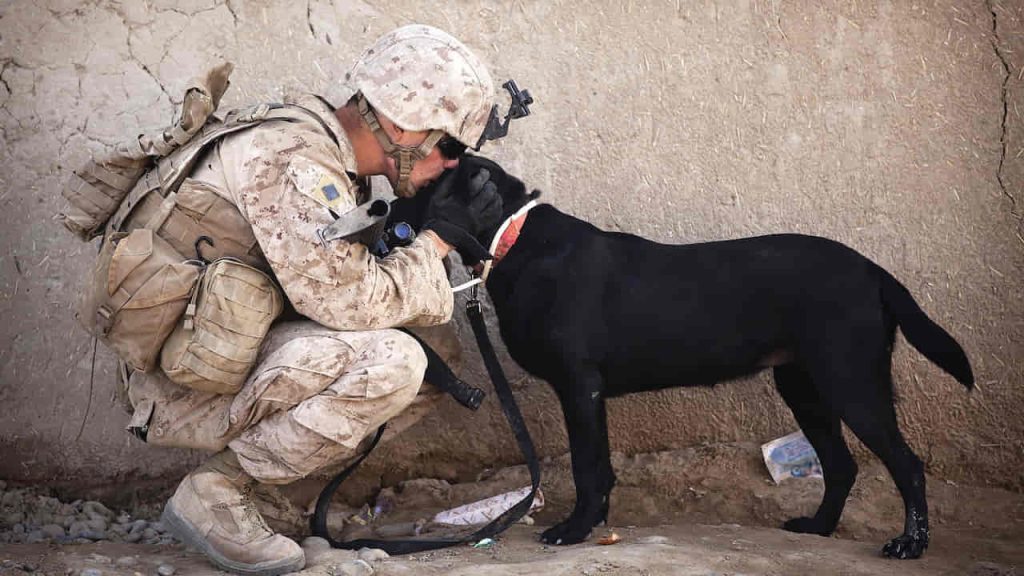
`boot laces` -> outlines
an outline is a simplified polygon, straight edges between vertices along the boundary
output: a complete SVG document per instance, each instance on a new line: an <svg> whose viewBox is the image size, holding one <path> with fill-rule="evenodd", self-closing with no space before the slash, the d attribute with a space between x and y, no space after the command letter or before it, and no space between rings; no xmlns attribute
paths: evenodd
<svg viewBox="0 0 1024 576"><path fill-rule="evenodd" d="M274 533L269 527L260 513L255 503L253 487L249 485L245 485L240 489L242 512L242 517L251 535L257 535L261 533Z"/></svg>

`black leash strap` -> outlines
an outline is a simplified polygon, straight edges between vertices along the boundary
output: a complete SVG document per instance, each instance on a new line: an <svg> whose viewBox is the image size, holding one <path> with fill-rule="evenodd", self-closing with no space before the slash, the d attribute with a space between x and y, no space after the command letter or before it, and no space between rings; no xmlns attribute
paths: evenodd
<svg viewBox="0 0 1024 576"><path fill-rule="evenodd" d="M381 426L367 451L334 478L321 492L311 522L312 533L327 540L333 548L357 550L364 547L382 549L390 555L398 555L438 549L495 536L516 522L528 512L540 483L540 469L534 446L509 384L488 335L480 303L475 292L467 304L466 310L482 357L499 399L503 412L508 420L520 449L526 459L531 478L531 489L528 495L505 512L471 535L461 538L391 540L359 539L344 542L335 540L329 534L327 528L327 512L334 493L340 485L370 453L380 440L385 427Z"/></svg>
<svg viewBox="0 0 1024 576"><path fill-rule="evenodd" d="M425 342L413 332L404 328L400 330L415 339L421 346L428 360L424 380L432 384L443 391L449 394L462 405L473 410L478 410L485 396L485 392L478 388L472 387L457 377L443 359Z"/></svg>

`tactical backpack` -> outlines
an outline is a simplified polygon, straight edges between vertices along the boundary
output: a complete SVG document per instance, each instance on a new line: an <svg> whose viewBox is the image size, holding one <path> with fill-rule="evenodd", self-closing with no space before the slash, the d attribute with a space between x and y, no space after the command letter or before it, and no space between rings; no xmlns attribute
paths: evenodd
<svg viewBox="0 0 1024 576"><path fill-rule="evenodd" d="M195 165L221 138L270 120L324 123L311 111L296 105L264 104L228 112L222 121L213 115L226 89L232 64L224 64L189 82L178 119L172 127L153 133L145 133L89 161L76 170L62 192L69 206L59 217L67 229L86 242L102 235L99 253L76 314L80 323L132 369L150 372L159 364L173 381L202 390L220 393L236 393L255 361L256 353L272 321L281 313L283 299L249 225L236 206L202 183L187 178Z"/></svg>

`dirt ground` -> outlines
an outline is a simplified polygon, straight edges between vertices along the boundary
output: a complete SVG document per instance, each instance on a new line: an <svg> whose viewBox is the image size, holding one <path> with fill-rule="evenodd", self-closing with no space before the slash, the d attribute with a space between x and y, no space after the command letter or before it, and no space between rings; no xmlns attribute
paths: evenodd
<svg viewBox="0 0 1024 576"><path fill-rule="evenodd" d="M852 492L837 534L831 538L792 534L777 528L787 517L812 513L822 492L820 479L788 480L777 486L768 478L756 444L711 444L689 449L632 456L614 455L614 466L620 479L612 497L610 526L597 529L588 543L564 547L544 546L536 540L540 530L568 514L573 495L567 456L546 461L543 466L546 506L532 516L535 526L515 525L489 549L461 547L361 564L353 551L324 552L307 542L307 575L356 574L402 575L411 574L559 575L796 574L879 574L1009 576L1024 573L1024 495L999 489L971 487L929 478L932 542L923 559L915 561L886 560L879 555L882 544L900 531L903 506L888 476L877 462L862 462L860 477ZM104 542L84 545L12 544L0 546L0 574L78 574L91 567L106 575L152 574L163 564L174 566L178 574L218 574L201 556L178 545L159 546ZM408 520L431 517L437 511L528 484L528 472L521 466L483 473L480 481L454 484L435 479L410 480L387 492L395 511L378 521L391 526ZM623 538L618 544L603 546L595 542L612 531ZM334 519L356 510L339 506L331 512ZM152 502L146 509L150 513L158 507ZM295 519L300 529L305 519Z"/></svg>

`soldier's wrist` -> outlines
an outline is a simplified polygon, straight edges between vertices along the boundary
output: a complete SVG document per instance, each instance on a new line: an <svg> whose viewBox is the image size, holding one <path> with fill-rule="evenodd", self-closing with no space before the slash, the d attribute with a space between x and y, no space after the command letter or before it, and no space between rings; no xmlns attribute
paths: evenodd
<svg viewBox="0 0 1024 576"><path fill-rule="evenodd" d="M420 235L428 238L435 243L439 257L444 259L453 248L453 247L446 242L432 230L426 230Z"/></svg>

